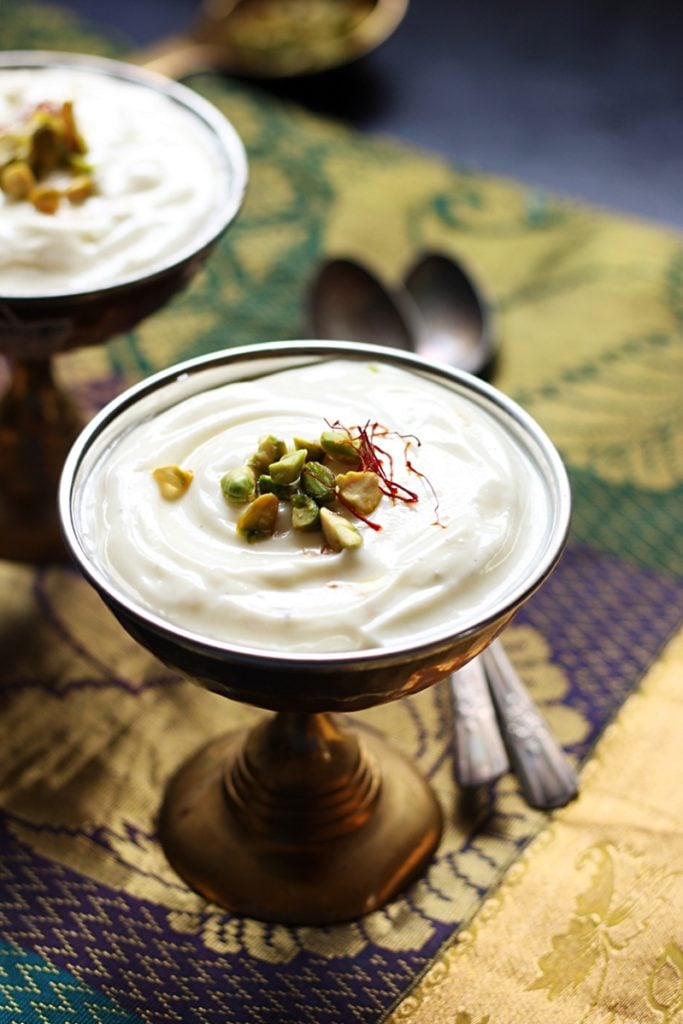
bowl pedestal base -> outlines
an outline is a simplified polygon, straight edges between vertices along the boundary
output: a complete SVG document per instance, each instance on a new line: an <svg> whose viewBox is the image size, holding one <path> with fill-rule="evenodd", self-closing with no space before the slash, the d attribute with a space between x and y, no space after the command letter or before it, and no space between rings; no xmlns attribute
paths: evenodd
<svg viewBox="0 0 683 1024"><path fill-rule="evenodd" d="M66 455L83 426L83 420L69 399L54 383L50 358L31 360L10 360L10 383L0 398L0 558L26 562L67 561L68 557L57 512L57 494L60 476Z"/></svg>
<svg viewBox="0 0 683 1024"><path fill-rule="evenodd" d="M410 761L372 734L342 729L330 715L281 712L264 720L249 733L233 733L211 741L182 766L167 788L159 823L160 840L171 865L192 888L231 911L262 920L295 924L326 924L354 919L383 906L423 871L438 844L442 826L441 811L432 790Z"/></svg>

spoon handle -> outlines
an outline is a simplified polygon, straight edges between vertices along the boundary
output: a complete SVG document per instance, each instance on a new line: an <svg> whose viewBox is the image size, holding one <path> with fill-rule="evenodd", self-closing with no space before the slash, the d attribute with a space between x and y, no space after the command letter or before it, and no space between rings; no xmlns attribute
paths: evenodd
<svg viewBox="0 0 683 1024"><path fill-rule="evenodd" d="M508 658L500 641L496 640L481 655L499 720L501 731L513 769L526 801L534 808L549 809L563 806L576 796L578 789L578 778L529 695Z"/></svg>
<svg viewBox="0 0 683 1024"><path fill-rule="evenodd" d="M492 782L508 770L509 762L501 737L481 657L477 656L450 677L449 682L452 698L454 762L454 774L457 782L462 788L479 786Z"/></svg>
<svg viewBox="0 0 683 1024"><path fill-rule="evenodd" d="M176 80L181 80L195 73L210 70L227 64L228 56L225 50L221 47L195 41L188 36L178 36L159 41L148 48L133 55L131 61L157 73Z"/></svg>

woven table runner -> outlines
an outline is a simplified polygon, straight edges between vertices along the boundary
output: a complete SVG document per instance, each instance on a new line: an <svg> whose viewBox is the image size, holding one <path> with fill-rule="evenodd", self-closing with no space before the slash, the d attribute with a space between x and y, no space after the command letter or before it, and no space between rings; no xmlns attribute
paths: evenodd
<svg viewBox="0 0 683 1024"><path fill-rule="evenodd" d="M323 256L356 255L393 284L424 249L460 257L482 280L494 306L500 356L495 383L534 415L560 448L570 471L575 502L571 541L559 568L504 634L506 649L571 759L584 770L579 801L552 817L528 808L510 775L467 800L453 783L449 699L445 686L352 717L362 728L387 734L430 779L443 805L447 829L430 869L399 900L355 923L323 928L274 926L230 915L191 892L167 865L155 838L155 818L165 782L182 760L211 736L256 721L264 712L224 701L173 675L125 634L74 568L0 563L0 1022L195 1024L374 1024L412 1020L427 1024L605 1024L625 1020L679 1024L683 1019L683 740L681 610L683 603L683 553L681 549L683 240L672 232L461 169L387 140L364 137L231 80L203 74L189 83L232 119L248 150L251 186L242 212L189 289L134 331L103 346L59 357L58 377L87 413L146 374L188 357L246 343L308 336L307 303L312 275ZM0 6L0 39L4 48L43 48L124 54L56 8Z"/></svg>

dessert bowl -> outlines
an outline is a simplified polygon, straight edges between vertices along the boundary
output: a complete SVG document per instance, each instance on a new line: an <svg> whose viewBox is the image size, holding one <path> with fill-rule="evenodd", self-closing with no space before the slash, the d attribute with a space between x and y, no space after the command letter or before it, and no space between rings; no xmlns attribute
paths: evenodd
<svg viewBox="0 0 683 1024"><path fill-rule="evenodd" d="M22 104L12 96L15 80L27 89L26 105L63 100L65 96L38 95L41 89L64 88L67 81L83 92L84 105L102 102L101 118L91 110L82 128L94 130L93 163L102 152L109 165L101 169L116 195L109 195L107 182L96 196L53 215L31 210L29 202L11 203L0 196L9 241L0 257L0 352L8 362L11 378L0 403L0 461L4 484L0 508L0 556L25 560L40 560L63 556L63 545L54 509L58 478L66 453L82 424L78 413L53 380L52 358L68 349L101 343L131 328L159 308L188 283L239 211L246 185L247 169L244 147L233 127L211 104L192 91L151 72L117 61L89 55L17 50L0 54L0 102ZM126 133L121 150L133 144L132 123L144 125L148 102L150 113L171 139L174 131L183 136L190 151L204 147L206 178L213 190L202 208L190 210L183 197L189 193L187 181L175 207L169 191L149 226L142 222L145 206L151 212L152 179L148 177L150 152L143 153L130 208L126 210L123 174L117 169L112 123ZM120 109L108 110L106 104L121 93ZM133 162L124 171L133 181ZM64 265L60 267L60 245L64 251ZM161 128L151 136L160 140ZM73 108L78 116L78 97Z"/></svg>
<svg viewBox="0 0 683 1024"><path fill-rule="evenodd" d="M269 0L207 0L198 21L183 35L164 39L137 55L137 61L172 77L181 79L199 71L216 69L232 75L269 79L323 72L354 60L374 50L398 27L407 10L407 0L356 0L312 3L308 0L285 3Z"/></svg>
<svg viewBox="0 0 683 1024"><path fill-rule="evenodd" d="M486 648L554 568L565 545L570 515L570 491L561 459L540 427L509 398L472 376L396 350L346 342L270 342L200 357L159 373L131 388L105 407L82 432L66 460L59 491L59 509L67 544L79 568L128 632L161 660L216 693L272 711L247 737L232 734L210 743L179 771L167 790L160 818L160 838L170 862L191 886L230 909L269 920L316 924L352 918L382 905L416 876L431 856L440 837L441 815L432 790L408 761L376 737L341 726L334 713L365 708L414 693L451 674ZM349 382L378 379L366 402L373 410L397 375L418 393L427 427L432 413L421 401L422 388L449 409L465 409L475 426L484 424L504 440L522 477L514 484L523 510L512 531L514 556L506 569L496 570L503 556L492 555L477 580L476 598L449 605L449 580L444 580L445 599L436 598L434 619L419 620L419 606L428 589L417 586L406 628L372 639L325 649L297 648L266 636L263 642L216 636L214 630L184 626L182 613L156 609L136 588L136 576L148 573L135 554L129 581L110 562L106 538L118 516L116 501L108 509L95 489L111 467L119 479L118 457L132 441L180 410L198 408L217 398L224 407L222 388L266 387L298 381L338 376L343 365ZM343 550L326 563L332 581L342 577L358 553ZM446 557L458 533L445 528L447 508L442 522L432 523ZM226 564L251 557L252 546L245 541L226 554ZM284 590L294 605L304 586L293 577ZM269 404L256 409L255 425L268 429ZM301 559L320 565L330 554L306 552ZM371 552L374 534L368 529L364 542ZM395 501L384 499L390 516ZM295 392L294 408L304 405ZM342 604L340 617L352 614Z"/></svg>

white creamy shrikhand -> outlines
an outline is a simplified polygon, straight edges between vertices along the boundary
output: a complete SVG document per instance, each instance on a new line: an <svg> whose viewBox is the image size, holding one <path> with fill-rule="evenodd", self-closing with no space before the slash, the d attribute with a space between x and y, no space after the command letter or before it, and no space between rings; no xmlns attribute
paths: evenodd
<svg viewBox="0 0 683 1024"><path fill-rule="evenodd" d="M29 201L11 201L0 191L0 294L23 297L89 290L153 271L171 260L205 231L210 217L230 186L228 165L217 138L207 123L158 90L76 66L70 67L0 69L0 126L10 128L38 103L72 100L78 127L88 146L87 161L93 165L97 194L78 206L63 202L55 214L40 213Z"/></svg>
<svg viewBox="0 0 683 1024"><path fill-rule="evenodd" d="M84 483L80 513L82 542L96 565L143 606L172 623L205 636L245 646L292 653L339 652L415 642L438 632L448 636L464 623L474 623L523 581L533 568L547 528L548 502L537 468L496 419L475 402L449 388L387 364L332 360L220 387L189 398L130 429L101 456ZM394 432L416 435L407 457L423 478L410 471L400 437L383 439L382 446L394 456L393 478L420 495L415 505L384 498L370 518L383 527L378 532L354 518L364 540L361 548L335 553L321 550L321 535L296 532L289 527L289 508L282 502L277 533L271 538L248 544L234 529L243 506L230 506L223 497L219 481L225 472L247 461L262 434L275 434L290 443L294 436L318 437L328 421L351 427L377 420ZM164 500L152 475L154 468L174 463L195 473L190 489L177 501Z"/></svg>

